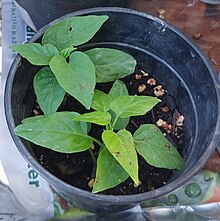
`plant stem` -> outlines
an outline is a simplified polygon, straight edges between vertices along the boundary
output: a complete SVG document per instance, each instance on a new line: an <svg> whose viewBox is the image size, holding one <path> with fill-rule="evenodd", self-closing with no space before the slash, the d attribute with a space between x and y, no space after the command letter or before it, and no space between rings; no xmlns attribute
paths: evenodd
<svg viewBox="0 0 220 221"><path fill-rule="evenodd" d="M113 129L114 128L116 123L117 123L119 117L117 116L116 116L113 122L111 129Z"/></svg>
<svg viewBox="0 0 220 221"><path fill-rule="evenodd" d="M111 128L111 126L109 124L106 126L106 130L110 130Z"/></svg>
<svg viewBox="0 0 220 221"><path fill-rule="evenodd" d="M102 145L102 143L98 140L95 138L90 136L91 139L101 147Z"/></svg>
<svg viewBox="0 0 220 221"><path fill-rule="evenodd" d="M91 148L89 150L91 156L94 163L95 165L96 163L96 159L94 154Z"/></svg>
<svg viewBox="0 0 220 221"><path fill-rule="evenodd" d="M95 156L91 148L90 147L89 151L93 161L93 167L92 171L91 178L95 178L96 171L97 163Z"/></svg>

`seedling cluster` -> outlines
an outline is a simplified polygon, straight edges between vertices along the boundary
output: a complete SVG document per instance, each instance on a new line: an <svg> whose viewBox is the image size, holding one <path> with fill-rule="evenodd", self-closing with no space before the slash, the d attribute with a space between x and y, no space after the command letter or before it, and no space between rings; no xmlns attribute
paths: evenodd
<svg viewBox="0 0 220 221"><path fill-rule="evenodd" d="M62 153L75 153L89 150L93 158L96 171L94 181L91 186L93 194L116 186L124 181L130 176L136 186L140 184L139 177L138 154L142 156L148 164L157 167L172 169L180 169L184 166L184 161L174 146L169 142L155 125L151 124L143 124L132 134L126 128L131 117L144 115L161 101L157 98L149 96L130 96L125 85L121 79L133 73L137 62L131 55L125 52L111 48L95 48L85 51L78 50L79 46L88 42L108 19L106 15L101 16L89 15L90 16L70 17L52 26L44 33L41 43L29 43L21 45L15 45L11 48L16 51L34 65L43 66L41 70L36 74L33 83L37 101L44 115L40 115L24 119L21 124L15 128L15 134L40 146ZM58 108L62 103L66 94L68 94L77 100L89 111L83 114L75 112L57 112ZM90 124L95 124L105 127L99 140L89 135ZM108 93L96 89L96 83L106 83L113 82L112 87ZM93 143L99 146L99 151L97 161L92 152Z"/></svg>

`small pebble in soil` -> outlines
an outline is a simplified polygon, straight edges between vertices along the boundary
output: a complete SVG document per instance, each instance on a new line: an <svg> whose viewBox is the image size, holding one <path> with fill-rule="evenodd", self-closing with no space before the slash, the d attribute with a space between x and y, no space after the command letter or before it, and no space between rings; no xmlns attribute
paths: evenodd
<svg viewBox="0 0 220 221"><path fill-rule="evenodd" d="M136 80L140 80L142 77L142 75L140 74L135 74L135 78Z"/></svg>
<svg viewBox="0 0 220 221"><path fill-rule="evenodd" d="M163 113L167 113L169 111L169 107L167 106L162 107L161 109Z"/></svg>
<svg viewBox="0 0 220 221"><path fill-rule="evenodd" d="M167 130L171 131L172 127L172 126L165 121L164 121L162 125L162 127L165 131L169 131Z"/></svg>
<svg viewBox="0 0 220 221"><path fill-rule="evenodd" d="M181 115L177 117L179 118L176 119L176 126L183 126L184 117L185 116Z"/></svg>
<svg viewBox="0 0 220 221"><path fill-rule="evenodd" d="M164 95L165 91L161 85L159 85L155 87L154 90L154 95L157 97L159 97Z"/></svg>
<svg viewBox="0 0 220 221"><path fill-rule="evenodd" d="M155 86L156 84L156 80L154 78L150 78L147 80L147 84L149 84L151 86Z"/></svg>
<svg viewBox="0 0 220 221"><path fill-rule="evenodd" d="M163 125L164 121L161 119L159 119L156 123L157 126L160 127Z"/></svg>
<svg viewBox="0 0 220 221"><path fill-rule="evenodd" d="M89 188L93 188L94 182L95 184L95 179L93 178L89 180L88 184Z"/></svg>
<svg viewBox="0 0 220 221"><path fill-rule="evenodd" d="M146 85L145 84L141 84L140 86L139 84L138 91L140 93L141 93L146 89Z"/></svg>
<svg viewBox="0 0 220 221"><path fill-rule="evenodd" d="M34 109L33 112L35 116L39 115L40 113L38 110Z"/></svg>
<svg viewBox="0 0 220 221"><path fill-rule="evenodd" d="M144 71L145 70L140 70L140 71L144 77L150 76L148 75L150 74Z"/></svg>

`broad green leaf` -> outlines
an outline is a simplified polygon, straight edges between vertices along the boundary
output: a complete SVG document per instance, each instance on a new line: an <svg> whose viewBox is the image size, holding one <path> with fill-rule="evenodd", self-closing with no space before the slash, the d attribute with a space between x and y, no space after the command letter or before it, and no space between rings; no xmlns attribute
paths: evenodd
<svg viewBox="0 0 220 221"><path fill-rule="evenodd" d="M101 125L107 125L109 124L111 120L111 115L107 112L99 111L95 111L93 112L92 112L80 115L75 117L74 120L76 121L87 122L96 124Z"/></svg>
<svg viewBox="0 0 220 221"><path fill-rule="evenodd" d="M64 49L60 52L60 56L61 54L65 59L70 56L70 54L74 51L78 49L72 46L71 46L69 47L68 47Z"/></svg>
<svg viewBox="0 0 220 221"><path fill-rule="evenodd" d="M30 117L23 119L21 123L24 124L25 123L29 123L34 122L40 120L46 116L43 115L36 115L38 116Z"/></svg>
<svg viewBox="0 0 220 221"><path fill-rule="evenodd" d="M100 192L105 190L116 186L121 183L125 181L129 176L128 174L118 162L110 153L107 148L103 148L100 152L97 161L96 177L96 181L94 184L92 192L95 193Z"/></svg>
<svg viewBox="0 0 220 221"><path fill-rule="evenodd" d="M34 90L37 97L37 101L41 109L44 113L45 116L51 115L51 114L55 113L63 100L66 92L63 89L58 83L54 75L49 67L45 67L39 71L35 76L34 81Z"/></svg>
<svg viewBox="0 0 220 221"><path fill-rule="evenodd" d="M110 82L129 75L134 72L136 65L136 60L130 55L122 51L114 49L108 48L95 48L85 52L90 58L93 62L95 66L96 70L96 74L97 82L99 83L106 82Z"/></svg>
<svg viewBox="0 0 220 221"><path fill-rule="evenodd" d="M114 99L119 96L122 96L129 95L128 92L127 88L123 81L119 80L116 80L113 84L113 85L110 91L109 90L109 95L110 95L112 99Z"/></svg>
<svg viewBox="0 0 220 221"><path fill-rule="evenodd" d="M61 55L57 55L51 59L50 64L51 69L55 75L58 82L64 90L75 98L88 109L89 109L91 105L95 87L96 82L95 73L95 69L94 65L87 55L82 52L76 52L71 53L69 60L69 64Z"/></svg>
<svg viewBox="0 0 220 221"><path fill-rule="evenodd" d="M184 166L184 161L180 155L175 147L166 139L162 133L155 125L151 124L146 124L144 125L143 125L136 131L134 135L134 139L135 147L138 152L150 165L161 168L174 169L182 169Z"/></svg>
<svg viewBox="0 0 220 221"><path fill-rule="evenodd" d="M103 140L105 145L110 152L119 163L130 176L137 186L138 184L139 186L138 171L138 162L136 150L135 150L133 138L130 132L124 129L125 130L121 130L117 133L114 132L110 130L107 130L103 132L102 137Z"/></svg>
<svg viewBox="0 0 220 221"><path fill-rule="evenodd" d="M154 97L146 96L119 96L110 103L110 109L115 113L117 117L124 118L130 117L133 116L140 116L145 114L153 108L160 100Z"/></svg>
<svg viewBox="0 0 220 221"><path fill-rule="evenodd" d="M59 50L60 51L68 47L73 46L77 46L87 42L93 37L103 24L108 18L109 17L105 15L99 16L94 15L90 15L88 16L84 16L74 17L68 18L62 21L57 23L49 28L44 34L42 39L42 43L43 45L49 43L55 45Z"/></svg>
<svg viewBox="0 0 220 221"><path fill-rule="evenodd" d="M31 64L36 65L40 65L38 66L44 65L48 65L52 57L59 54L59 52L57 48L54 45L50 44L46 44L42 46L41 44L37 43L26 43L28 44L14 45L10 48L16 51L23 57L27 59Z"/></svg>
<svg viewBox="0 0 220 221"><path fill-rule="evenodd" d="M92 102L91 107L95 110L104 111L104 112L108 111L110 107L109 106L111 101L111 97L103 92L99 90L95 90L95 91Z"/></svg>
<svg viewBox="0 0 220 221"><path fill-rule="evenodd" d="M73 112L58 112L46 117L40 119L39 116L37 120L31 120L27 121L22 124L17 126L14 131L16 135L17 135L36 144L53 150L58 152L65 153L73 153L80 152L86 150L90 148L92 144L92 139L87 134L87 127L86 123L73 121L74 117L80 114Z"/></svg>
<svg viewBox="0 0 220 221"><path fill-rule="evenodd" d="M117 80L113 83L113 85L109 93L109 95L110 95L112 99L114 99L119 96L128 95L128 91L126 86L123 81ZM114 124L114 128L115 130L119 130L124 129L128 124L130 119L129 117L127 118L118 118L118 119L115 125ZM114 112L110 111L110 112L114 121L115 118L115 116Z"/></svg>
<svg viewBox="0 0 220 221"><path fill-rule="evenodd" d="M126 128L126 127L128 124L130 120L130 118L118 118L118 119L113 128L113 129L118 130L120 130Z"/></svg>

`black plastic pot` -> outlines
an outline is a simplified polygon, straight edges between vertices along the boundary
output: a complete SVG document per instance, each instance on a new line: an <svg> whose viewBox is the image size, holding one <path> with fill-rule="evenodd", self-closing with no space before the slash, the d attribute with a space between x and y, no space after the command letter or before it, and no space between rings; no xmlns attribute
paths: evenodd
<svg viewBox="0 0 220 221"><path fill-rule="evenodd" d="M169 92L174 97L181 112L185 117L184 128L186 139L185 148L183 153L186 163L183 170L175 172L168 184L158 189L146 193L126 196L113 196L94 194L76 188L65 183L51 174L40 165L36 160L33 154L31 143L23 140L13 134L14 126L20 123L23 118L32 115L32 110L35 99L31 85L34 76L38 68L32 66L24 59L19 56L17 56L10 70L6 84L5 99L5 103L6 117L11 134L18 149L24 157L39 173L43 177L50 183L55 190L71 203L89 211L101 213L125 210L130 208L139 203L165 194L177 188L186 182L200 170L218 143L220 131L219 125L220 121L219 116L219 84L217 81L216 75L203 53L187 37L170 25L159 19L151 16L128 9L114 8L94 8L73 13L67 15L60 20L72 16L92 14L105 14L109 15L109 19L94 38L87 44L83 47L89 48L97 46L106 46L116 48L120 48L130 53L137 59L139 64L156 78ZM42 35L48 27L58 21L58 20L40 30L31 41L39 42Z"/></svg>
<svg viewBox="0 0 220 221"><path fill-rule="evenodd" d="M41 28L53 20L65 15L65 14L84 9L96 7L128 7L132 4L133 0L16 0L16 2L28 12L37 30Z"/></svg>

